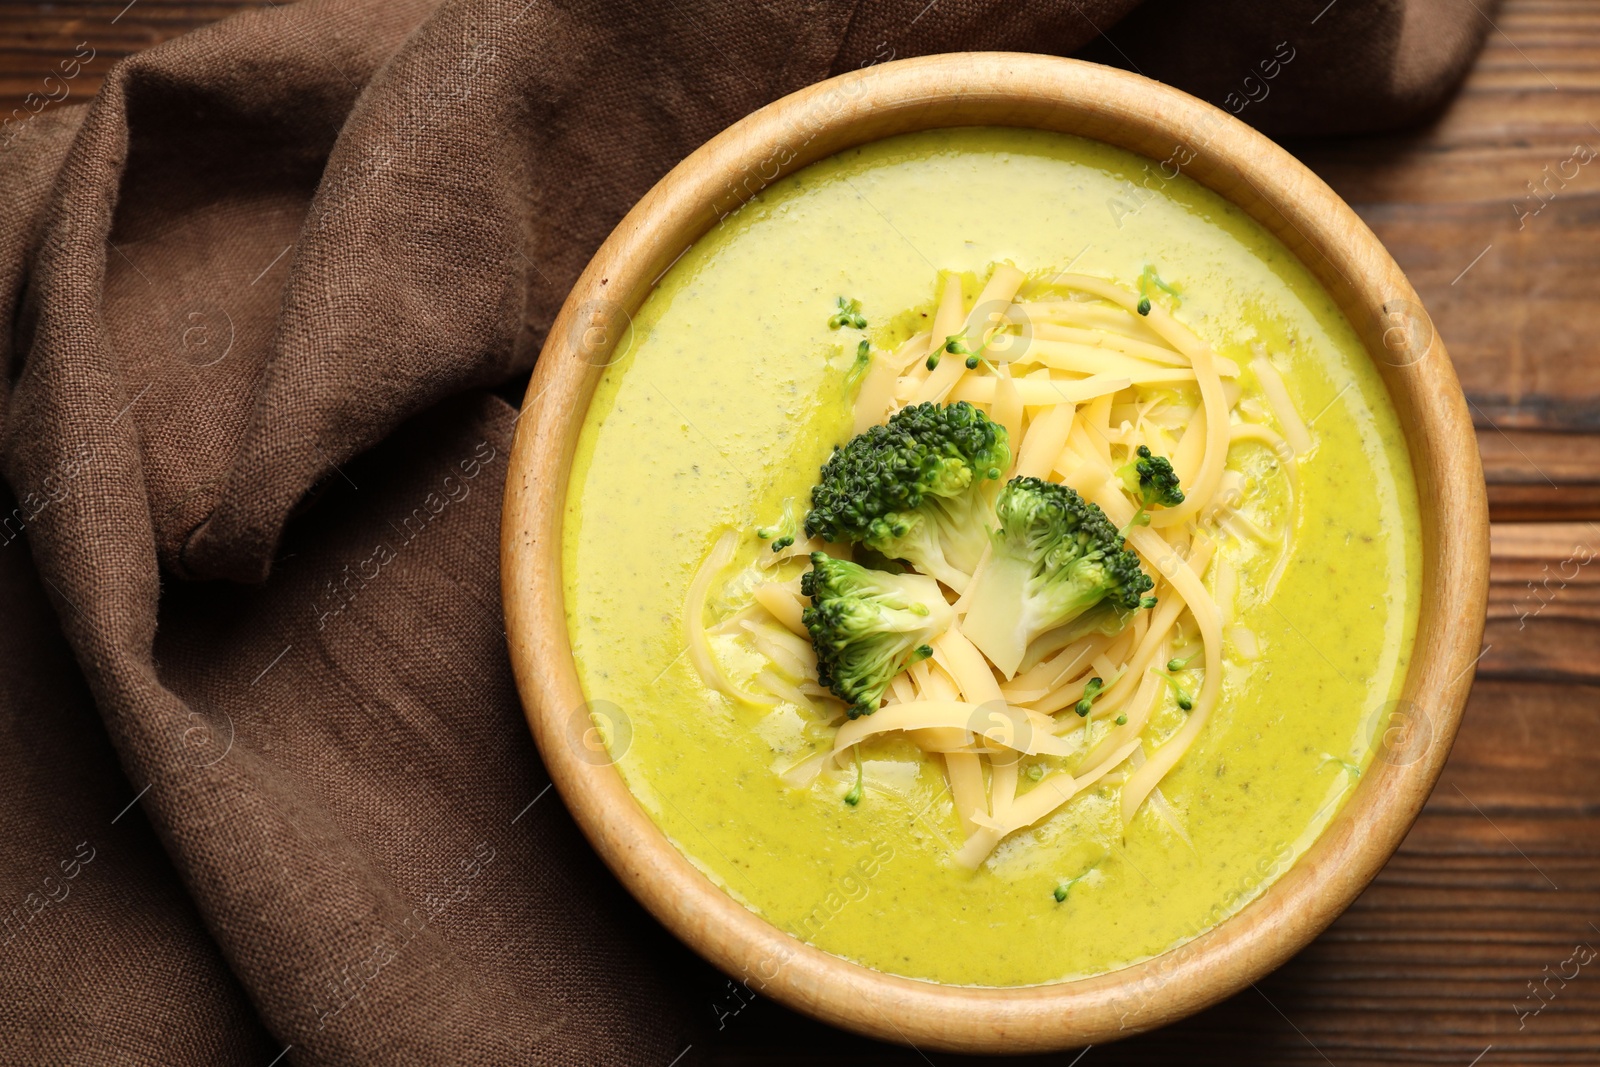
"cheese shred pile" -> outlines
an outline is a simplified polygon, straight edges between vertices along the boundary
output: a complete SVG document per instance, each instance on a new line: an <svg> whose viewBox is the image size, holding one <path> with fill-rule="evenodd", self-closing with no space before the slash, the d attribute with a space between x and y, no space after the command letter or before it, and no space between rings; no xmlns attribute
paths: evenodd
<svg viewBox="0 0 1600 1067"><path fill-rule="evenodd" d="M881 708L848 720L843 703L817 682L817 659L804 623L799 579L777 580L784 566L819 550L849 559L850 547L797 539L722 584L719 602L742 605L707 627L713 587L734 558L744 533L727 529L710 548L693 581L684 607L690 659L708 687L735 701L758 705L794 704L831 735L831 743L782 774L787 784L805 789L824 773L841 773L866 740L892 734L909 739L942 765L963 839L954 859L977 869L1010 834L1035 826L1093 786L1120 783L1124 826L1145 806L1186 840L1178 815L1159 786L1200 737L1217 706L1222 685L1225 634L1235 659L1248 662L1259 654L1255 636L1238 621L1242 597L1235 553L1218 548L1235 542L1272 560L1256 599L1270 598L1291 553L1299 491L1298 462L1315 443L1279 372L1261 347L1246 369L1256 388L1241 388L1242 367L1214 352L1157 299L1096 277L1070 273L1030 277L999 263L969 307L958 275L944 276L929 328L886 351L862 345L870 361L858 376L853 423L858 434L914 404L968 402L1007 430L1013 459L1004 479L1026 476L1064 484L1104 511L1155 583L1156 607L1135 612L1119 633L1091 633L1057 647L1031 647L1022 668L1007 679L960 630L965 605L956 590L944 590L958 621L932 641L932 653L895 677ZM1183 489L1183 503L1150 511L1146 526L1134 523L1139 506L1117 474L1141 446L1169 459ZM1228 466L1231 450L1267 448L1275 499L1284 502L1269 530L1241 506L1267 488ZM712 652L715 635L739 636L766 662L745 689ZM1186 710L1176 730L1152 731L1152 720L1173 699Z"/></svg>

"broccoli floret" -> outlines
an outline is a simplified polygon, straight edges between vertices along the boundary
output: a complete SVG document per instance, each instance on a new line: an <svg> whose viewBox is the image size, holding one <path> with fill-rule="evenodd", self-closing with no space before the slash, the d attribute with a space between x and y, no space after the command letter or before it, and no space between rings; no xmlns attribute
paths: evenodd
<svg viewBox="0 0 1600 1067"><path fill-rule="evenodd" d="M797 525L794 513L793 500L785 501L781 518L775 525L756 528L756 535L761 540L770 542L771 550L775 553L780 552L794 544Z"/></svg>
<svg viewBox="0 0 1600 1067"><path fill-rule="evenodd" d="M1150 521L1149 509L1156 506L1174 507L1184 502L1185 496L1179 485L1178 478L1169 460L1164 457L1154 455L1146 445L1139 445L1133 460L1119 469L1118 473L1127 491L1139 501L1140 506L1128 527L1148 525Z"/></svg>
<svg viewBox="0 0 1600 1067"><path fill-rule="evenodd" d="M990 524L985 483L999 478L1011 459L1006 430L965 401L946 406L926 403L905 408L884 424L867 430L833 453L812 493L812 508L804 523L808 536L863 544L889 559L902 559L957 590L963 590L983 550Z"/></svg>
<svg viewBox="0 0 1600 1067"><path fill-rule="evenodd" d="M1145 508L1157 506L1174 507L1184 502L1185 496L1180 487L1178 478L1169 460L1165 457L1153 455L1148 446L1141 445L1137 448L1135 460L1120 469L1124 483L1130 493L1136 496Z"/></svg>
<svg viewBox="0 0 1600 1067"><path fill-rule="evenodd" d="M932 654L928 642L949 628L955 615L934 580L915 574L896 575L870 569L819 552L811 554L812 569L802 576L801 591L813 601L802 615L818 658L818 682L846 702L850 719L874 712L894 677L909 665Z"/></svg>
<svg viewBox="0 0 1600 1067"><path fill-rule="evenodd" d="M1069 487L1029 477L1016 477L1002 489L995 506L1000 528L993 535L993 553L967 593L968 609L961 630L1008 678L1014 676L1030 644L1043 634L1070 625L1083 634L1097 628L1111 633L1121 628L1133 610L1154 605L1154 598L1144 596L1154 584L1104 513Z"/></svg>

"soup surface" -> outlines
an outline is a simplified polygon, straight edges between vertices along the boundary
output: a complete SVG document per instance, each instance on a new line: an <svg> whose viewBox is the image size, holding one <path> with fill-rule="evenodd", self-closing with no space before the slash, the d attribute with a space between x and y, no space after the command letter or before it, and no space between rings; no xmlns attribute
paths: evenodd
<svg viewBox="0 0 1600 1067"><path fill-rule="evenodd" d="M601 379L580 437L564 525L565 606L580 679L627 785L678 849L738 901L817 947L890 973L955 984L1022 985L1103 972L1170 949L1237 911L1288 868L1333 816L1369 763L1410 656L1420 576L1416 493L1394 410L1357 336L1301 263L1240 211L1186 178L1148 183L1148 161L1099 143L1035 131L960 128L896 137L826 159L773 185L698 241L660 280ZM1261 448L1233 448L1228 464L1252 484L1273 485L1277 462L1297 464L1301 490L1297 510L1266 490L1241 510L1261 530L1292 519L1292 554L1268 597L1272 556L1248 536L1219 536L1217 552L1236 576L1220 700L1195 745L1161 784L1167 816L1145 805L1125 829L1114 778L1098 784L1034 827L1009 836L976 872L951 860L963 836L941 771L916 747L889 737L863 747L859 804L846 804L856 767L832 768L802 789L779 776L827 744L799 707L736 704L706 686L685 652L684 591L721 530L749 531L806 502L821 463L852 434L851 341L826 325L838 295L853 296L876 326L931 302L936 271L970 272L968 299L995 262L1031 272L1066 269L1131 285L1152 264L1183 296L1173 313L1216 352L1243 367L1267 350L1314 437L1311 451L1284 460ZM763 659L736 636L717 636L713 651L732 676L749 680ZM1150 724L1151 741L1176 733L1184 713L1169 701ZM736 582L714 591L708 623L744 604ZM731 577L767 545L744 535ZM1260 388L1247 372L1238 381L1247 396Z"/></svg>

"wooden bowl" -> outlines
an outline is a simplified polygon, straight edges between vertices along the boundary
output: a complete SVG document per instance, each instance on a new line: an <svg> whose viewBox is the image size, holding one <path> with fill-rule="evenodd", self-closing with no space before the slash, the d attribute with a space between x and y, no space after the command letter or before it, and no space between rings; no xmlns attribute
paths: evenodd
<svg viewBox="0 0 1600 1067"><path fill-rule="evenodd" d="M792 1008L871 1037L942 1050L1026 1052L1096 1043L1159 1026L1214 1004L1279 966L1335 920L1401 843L1440 773L1459 724L1482 634L1488 578L1488 528L1485 489L1471 421L1449 358L1410 284L1370 230L1323 182L1266 138L1221 111L1170 87L1125 72L1071 60L1007 52L940 55L870 67L809 87L750 115L701 147L664 177L618 225L581 276L549 333L529 389L510 460L502 530L503 589L511 656L527 717L550 773L580 827L622 883L670 930L726 973ZM718 889L680 854L644 812L595 742L564 619L561 538L565 491L578 432L602 368L615 357L621 329L674 259L739 203L776 179L830 154L888 136L931 128L975 125L1017 126L1084 135L1160 161L1177 158L1186 174L1239 206L1294 252L1335 298L1378 366L1403 424L1421 502L1422 594L1414 657L1379 753L1342 810L1309 851L1255 901L1208 933L1148 961L1096 977L1018 989L951 986L891 976L812 948L774 927Z"/></svg>

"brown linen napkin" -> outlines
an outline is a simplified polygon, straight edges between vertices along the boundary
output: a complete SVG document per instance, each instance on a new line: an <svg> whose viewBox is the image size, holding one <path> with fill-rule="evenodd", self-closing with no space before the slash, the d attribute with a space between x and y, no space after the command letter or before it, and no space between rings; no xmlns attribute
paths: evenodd
<svg viewBox="0 0 1600 1067"><path fill-rule="evenodd" d="M1122 16L1135 0L1020 5L963 0L885 4L656 2L309 3L244 14L119 63L92 104L38 115L0 153L0 444L15 502L0 521L1 678L0 890L0 1063L68 1062L292 1063L668 1063L698 1042L720 983L649 921L599 866L551 791L524 726L504 654L497 576L498 507L514 410L487 389L516 391L567 288L612 224L676 160L742 114L821 77L885 59L966 47L1069 53ZM1273 75L1275 107L1312 128L1345 106L1350 78L1428 107L1463 69L1476 33L1444 8L1345 0L1295 39L1307 56ZM1422 92L1392 45L1417 10L1456 45ZM1209 78L1204 34L1173 18L1199 52L1159 51L1160 19L1148 32L1150 74ZM1240 36L1220 14L1208 26L1212 43ZM1294 75L1314 68L1316 90L1293 95Z"/></svg>

